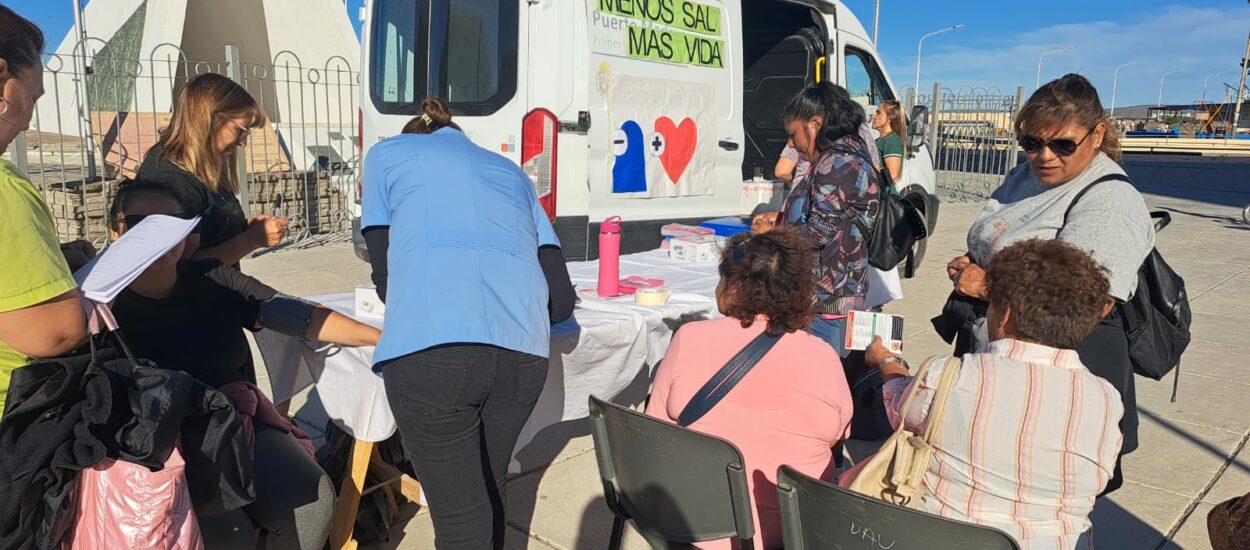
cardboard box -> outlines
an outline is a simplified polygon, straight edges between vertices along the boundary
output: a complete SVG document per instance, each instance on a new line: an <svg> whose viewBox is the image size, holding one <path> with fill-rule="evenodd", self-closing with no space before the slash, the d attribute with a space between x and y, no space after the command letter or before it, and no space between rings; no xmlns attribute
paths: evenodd
<svg viewBox="0 0 1250 550"><path fill-rule="evenodd" d="M371 284L358 286L355 290L355 304L354 309L356 317L366 317L379 319L385 317L385 305L378 296L375 286Z"/></svg>

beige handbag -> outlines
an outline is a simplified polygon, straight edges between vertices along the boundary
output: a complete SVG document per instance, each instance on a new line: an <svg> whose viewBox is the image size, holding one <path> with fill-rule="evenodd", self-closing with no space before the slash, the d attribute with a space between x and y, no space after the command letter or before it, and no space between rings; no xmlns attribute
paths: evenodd
<svg viewBox="0 0 1250 550"><path fill-rule="evenodd" d="M940 430L950 393L962 365L961 359L952 357L946 362L938 385L936 389L923 436L906 429L905 418L925 376L930 366L940 357L932 357L922 365L900 411L903 418L895 432L884 443L877 452L861 461L841 476L840 485L856 492L893 504L913 508L919 504L923 489L922 483L933 455L932 440Z"/></svg>

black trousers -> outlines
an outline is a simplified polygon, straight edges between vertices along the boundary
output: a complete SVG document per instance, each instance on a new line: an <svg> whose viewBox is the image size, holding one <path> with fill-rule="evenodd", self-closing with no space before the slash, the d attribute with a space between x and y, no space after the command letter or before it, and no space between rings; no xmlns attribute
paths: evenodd
<svg viewBox="0 0 1250 550"><path fill-rule="evenodd" d="M1120 455L1117 459L1113 474L1102 494L1107 495L1123 485L1121 458L1137 449L1139 419L1136 401L1134 373L1128 350L1128 343L1119 307L1117 307L1076 347L1082 363L1094 374L1110 382L1121 395L1124 413L1119 425L1123 438Z"/></svg>
<svg viewBox="0 0 1250 550"><path fill-rule="evenodd" d="M528 419L545 384L549 359L491 346L458 343L429 349L385 362L382 366L386 393L406 449L426 495L435 530L435 547L440 550L463 550L501 549L504 541L507 467L521 430Z"/></svg>

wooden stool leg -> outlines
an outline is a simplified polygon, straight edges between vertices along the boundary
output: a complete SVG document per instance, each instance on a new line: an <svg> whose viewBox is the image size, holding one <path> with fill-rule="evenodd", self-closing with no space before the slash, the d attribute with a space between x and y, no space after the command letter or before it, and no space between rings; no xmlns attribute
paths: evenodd
<svg viewBox="0 0 1250 550"><path fill-rule="evenodd" d="M334 550L355 550L357 546L352 534L367 474L374 443L354 440L347 472L342 481L330 536L330 547Z"/></svg>

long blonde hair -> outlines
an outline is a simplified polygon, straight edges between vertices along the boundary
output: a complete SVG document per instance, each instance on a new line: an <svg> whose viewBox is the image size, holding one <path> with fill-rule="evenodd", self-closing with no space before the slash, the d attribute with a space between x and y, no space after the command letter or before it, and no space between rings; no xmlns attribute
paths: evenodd
<svg viewBox="0 0 1250 550"><path fill-rule="evenodd" d="M903 152L906 157L908 147L907 126L903 111L902 104L897 100L886 100L877 109L883 109L888 119L891 130L894 134L898 135L903 145Z"/></svg>
<svg viewBox="0 0 1250 550"><path fill-rule="evenodd" d="M1106 155L1118 163L1121 159L1121 148L1118 130L1106 115L1097 91L1085 77L1075 74L1068 74L1060 78L1042 85L1026 102L1019 112L1015 124L1016 134L1035 134L1055 125L1075 122L1093 132L1099 123L1104 124L1104 134L1100 149Z"/></svg>
<svg viewBox="0 0 1250 550"><path fill-rule="evenodd" d="M161 160L167 159L192 174L212 192L224 190L236 194L240 188L235 169L236 158L225 159L216 147L217 133L233 118L240 117L250 119L249 128L260 128L267 117L255 100L244 88L226 77L215 73L205 73L187 82L178 95L170 124L160 135Z"/></svg>

